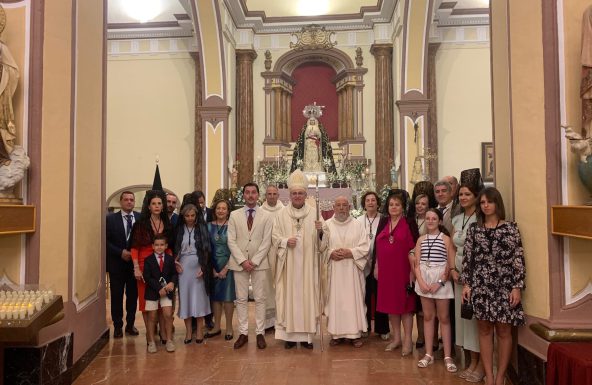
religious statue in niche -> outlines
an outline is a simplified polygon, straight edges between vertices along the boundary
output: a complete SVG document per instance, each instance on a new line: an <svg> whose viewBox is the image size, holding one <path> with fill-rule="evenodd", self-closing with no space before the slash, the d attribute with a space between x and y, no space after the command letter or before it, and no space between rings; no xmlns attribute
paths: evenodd
<svg viewBox="0 0 592 385"><path fill-rule="evenodd" d="M299 168L306 173L328 173L335 174L336 170L330 141L322 124L319 119L322 114L322 107L315 104L306 106L303 112L304 116L308 118L307 122L303 127L295 146L291 163L290 173Z"/></svg>
<svg viewBox="0 0 592 385"><path fill-rule="evenodd" d="M19 76L19 69L7 45L0 39L0 152L0 202L9 203L21 203L21 199L16 198L14 194L14 186L23 179L30 162L29 158L22 147L16 144L17 134L12 100L18 84ZM6 16L3 8L0 5L0 35L6 26Z"/></svg>

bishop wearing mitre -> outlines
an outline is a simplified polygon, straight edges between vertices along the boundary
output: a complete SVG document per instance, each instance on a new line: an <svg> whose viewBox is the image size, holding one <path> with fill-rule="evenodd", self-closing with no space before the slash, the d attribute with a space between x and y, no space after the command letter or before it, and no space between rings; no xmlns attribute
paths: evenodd
<svg viewBox="0 0 592 385"><path fill-rule="evenodd" d="M315 208L306 202L308 181L305 175L300 169L296 169L288 179L288 184L290 199L289 204L277 214L274 222L272 234L272 245L276 250L275 273L274 280L276 292L276 314L275 339L285 340L285 348L289 349L294 347L298 341L303 348L313 349L313 338L316 333L320 314L319 295L320 286L319 281L320 254L325 250L327 241L322 232L323 220L317 220L317 213Z"/></svg>

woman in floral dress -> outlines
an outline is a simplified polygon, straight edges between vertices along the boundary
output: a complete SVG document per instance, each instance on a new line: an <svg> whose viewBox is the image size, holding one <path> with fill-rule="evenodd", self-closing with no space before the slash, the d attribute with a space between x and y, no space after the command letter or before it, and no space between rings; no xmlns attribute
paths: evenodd
<svg viewBox="0 0 592 385"><path fill-rule="evenodd" d="M512 327L525 325L525 317L521 302L521 292L525 287L525 265L521 237L516 223L505 221L505 211L501 195L497 189L488 186L478 195L477 223L472 224L468 229L464 250L463 267L460 280L463 285L463 303L468 300L473 304L474 315L478 322L481 357L485 371L487 385L503 385L512 350ZM493 330L497 336L498 347L497 376L493 375Z"/></svg>

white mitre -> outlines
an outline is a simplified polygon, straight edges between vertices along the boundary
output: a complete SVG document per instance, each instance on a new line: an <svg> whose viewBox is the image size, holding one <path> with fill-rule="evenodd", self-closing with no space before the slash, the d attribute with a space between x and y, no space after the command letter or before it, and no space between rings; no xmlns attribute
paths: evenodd
<svg viewBox="0 0 592 385"><path fill-rule="evenodd" d="M306 190L306 189L308 185L308 180L306 176L300 169L296 169L288 178L287 183L289 190L302 189Z"/></svg>

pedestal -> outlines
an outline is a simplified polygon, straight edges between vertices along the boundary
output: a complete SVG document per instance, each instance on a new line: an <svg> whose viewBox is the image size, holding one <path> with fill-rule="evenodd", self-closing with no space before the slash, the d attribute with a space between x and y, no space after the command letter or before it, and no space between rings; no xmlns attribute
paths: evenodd
<svg viewBox="0 0 592 385"><path fill-rule="evenodd" d="M35 227L36 215L35 206L14 204L10 205L4 204L0 204L0 234L7 234L28 233L35 232Z"/></svg>
<svg viewBox="0 0 592 385"><path fill-rule="evenodd" d="M318 181L318 187L328 187L327 177L325 172L304 172L304 173L308 180L309 181L308 188L314 188L317 186L316 181Z"/></svg>

